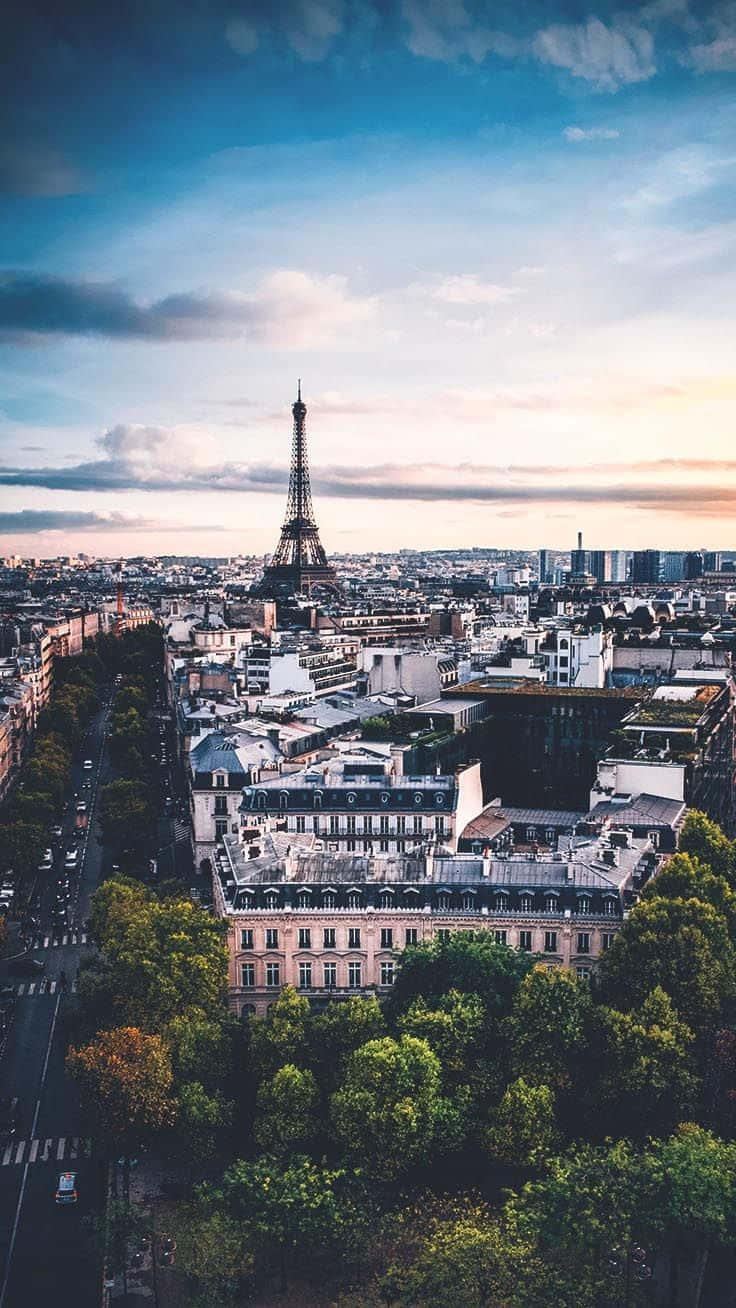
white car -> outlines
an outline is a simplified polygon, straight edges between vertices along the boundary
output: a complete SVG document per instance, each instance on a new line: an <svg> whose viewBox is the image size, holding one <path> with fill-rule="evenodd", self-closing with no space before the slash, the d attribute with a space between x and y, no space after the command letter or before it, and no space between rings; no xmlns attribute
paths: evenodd
<svg viewBox="0 0 736 1308"><path fill-rule="evenodd" d="M93 760L89 759L85 759L83 763L83 769L86 771L93 769Z"/></svg>
<svg viewBox="0 0 736 1308"><path fill-rule="evenodd" d="M64 867L67 869L76 869L78 860L78 852L76 848L72 848L67 850L64 862Z"/></svg>
<svg viewBox="0 0 736 1308"><path fill-rule="evenodd" d="M53 866L53 855L52 850L47 848L44 854L43 858L38 867L39 872L46 872L51 870Z"/></svg>

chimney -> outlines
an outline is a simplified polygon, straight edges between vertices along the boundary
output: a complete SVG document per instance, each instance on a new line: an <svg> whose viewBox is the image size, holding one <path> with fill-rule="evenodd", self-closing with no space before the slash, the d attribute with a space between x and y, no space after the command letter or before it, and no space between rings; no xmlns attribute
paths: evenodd
<svg viewBox="0 0 736 1308"><path fill-rule="evenodd" d="M425 854L425 876L428 881L432 881L434 878L434 848L432 845L428 845Z"/></svg>
<svg viewBox="0 0 736 1308"><path fill-rule="evenodd" d="M582 543L583 541L582 531L579 531L577 536L578 546L577 544L578 551L582 551L583 545Z"/></svg>

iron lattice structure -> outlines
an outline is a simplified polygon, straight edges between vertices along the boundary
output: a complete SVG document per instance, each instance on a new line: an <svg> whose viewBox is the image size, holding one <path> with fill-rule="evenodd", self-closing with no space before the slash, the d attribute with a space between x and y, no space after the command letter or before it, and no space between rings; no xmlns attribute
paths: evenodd
<svg viewBox="0 0 736 1308"><path fill-rule="evenodd" d="M307 451L305 422L307 410L301 396L301 386L299 380L297 400L292 407L293 428L290 476L285 519L277 547L268 566L264 570L260 591L297 592L310 590L314 585L335 589L337 585L336 572L330 564L320 540L312 503Z"/></svg>

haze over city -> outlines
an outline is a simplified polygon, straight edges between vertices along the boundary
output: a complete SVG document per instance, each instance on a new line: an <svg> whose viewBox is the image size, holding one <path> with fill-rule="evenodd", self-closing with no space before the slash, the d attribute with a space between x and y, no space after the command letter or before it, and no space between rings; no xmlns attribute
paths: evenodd
<svg viewBox="0 0 736 1308"><path fill-rule="evenodd" d="M590 547L729 548L734 499L733 360L736 19L732 5L659 0L637 6L557 4L370 3L366 0L291 0L278 6L209 4L187 13L165 1L125 19L94 4L16 8L0 172L4 199L0 288L0 427L3 449L0 548L26 555L259 552L274 548L284 513L296 379L302 376L317 521L327 553L413 546L495 545L569 547L580 526Z"/></svg>

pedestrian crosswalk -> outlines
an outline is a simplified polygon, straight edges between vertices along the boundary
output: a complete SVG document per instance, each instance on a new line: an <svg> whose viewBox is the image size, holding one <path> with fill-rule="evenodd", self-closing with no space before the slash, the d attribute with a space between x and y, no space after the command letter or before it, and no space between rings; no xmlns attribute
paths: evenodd
<svg viewBox="0 0 736 1308"><path fill-rule="evenodd" d="M3 1148L0 1144L0 1167L46 1162L51 1163L72 1163L90 1157L92 1153L92 1139L88 1137L53 1137L45 1138L14 1140Z"/></svg>
<svg viewBox="0 0 736 1308"><path fill-rule="evenodd" d="M64 991L57 980L43 979L29 982L22 982L15 986L15 996L53 995L58 991ZM77 981L76 979L66 986L67 992L74 994L77 990Z"/></svg>
<svg viewBox="0 0 736 1308"><path fill-rule="evenodd" d="M190 840L190 829L189 824L179 819L174 819L173 826L174 839L175 843L188 843Z"/></svg>
<svg viewBox="0 0 736 1308"><path fill-rule="evenodd" d="M47 934L37 939L33 946L34 950L70 945L87 944L88 936L86 931L75 931L73 930L62 933L52 934Z"/></svg>

